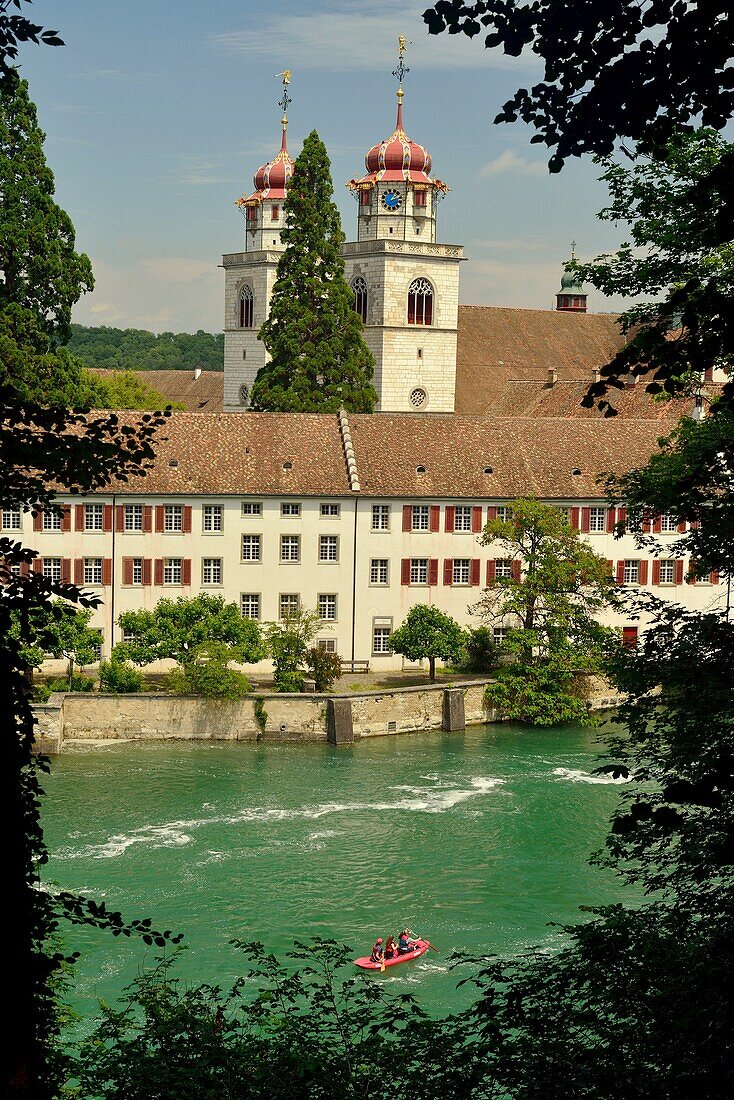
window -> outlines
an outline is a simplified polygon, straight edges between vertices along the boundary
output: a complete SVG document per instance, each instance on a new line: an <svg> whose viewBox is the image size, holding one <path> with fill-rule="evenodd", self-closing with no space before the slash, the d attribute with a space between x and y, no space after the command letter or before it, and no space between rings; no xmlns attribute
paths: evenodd
<svg viewBox="0 0 734 1100"><path fill-rule="evenodd" d="M428 583L428 559L424 558L414 558L410 560L410 581L411 585Z"/></svg>
<svg viewBox="0 0 734 1100"><path fill-rule="evenodd" d="M244 516L260 516L262 513L262 503L253 501L242 501L241 514Z"/></svg>
<svg viewBox="0 0 734 1100"><path fill-rule="evenodd" d="M664 584L673 584L675 581L675 559L662 559L659 563L659 583Z"/></svg>
<svg viewBox="0 0 734 1100"><path fill-rule="evenodd" d="M503 645L507 637L508 632L508 628L504 626L495 626L493 629L493 639L496 645Z"/></svg>
<svg viewBox="0 0 734 1100"><path fill-rule="evenodd" d="M502 522L508 522L511 517L511 510L506 506L496 506L496 519Z"/></svg>
<svg viewBox="0 0 734 1100"><path fill-rule="evenodd" d="M637 584L639 580L639 560L625 560L624 565L623 580L624 584Z"/></svg>
<svg viewBox="0 0 734 1100"><path fill-rule="evenodd" d="M202 583L205 585L222 585L222 558L202 558Z"/></svg>
<svg viewBox="0 0 734 1100"><path fill-rule="evenodd" d="M300 608L300 596L297 594L281 594L279 600L279 614L281 621L291 615L297 613Z"/></svg>
<svg viewBox="0 0 734 1100"><path fill-rule="evenodd" d="M351 284L355 300L354 307L355 311L364 323L366 323L367 317L367 296L368 294L366 281L363 277L359 276L353 280Z"/></svg>
<svg viewBox="0 0 734 1100"><path fill-rule="evenodd" d="M300 559L300 535L281 535L281 547L280 560L283 562L298 562Z"/></svg>
<svg viewBox="0 0 734 1100"><path fill-rule="evenodd" d="M258 620L260 619L260 594L241 594L241 613L243 618Z"/></svg>
<svg viewBox="0 0 734 1100"><path fill-rule="evenodd" d="M416 387L410 391L409 402L411 406L416 409L420 409L426 404L428 397L426 390L421 387Z"/></svg>
<svg viewBox="0 0 734 1100"><path fill-rule="evenodd" d="M50 558L43 557L43 577L51 581L56 582L61 582L61 558L54 557ZM100 566L100 581L97 583L101 583L101 563Z"/></svg>
<svg viewBox="0 0 734 1100"><path fill-rule="evenodd" d="M336 621L337 616L337 596L334 594L318 595L317 607L319 616L322 620Z"/></svg>
<svg viewBox="0 0 734 1100"><path fill-rule="evenodd" d="M279 205L273 205L271 211L271 221L277 221L279 217Z"/></svg>
<svg viewBox="0 0 734 1100"><path fill-rule="evenodd" d="M661 515L661 532L666 533L672 533L677 532L679 520L674 515L668 514Z"/></svg>
<svg viewBox="0 0 734 1100"><path fill-rule="evenodd" d="M124 527L125 531L143 531L143 505L140 504L124 505Z"/></svg>
<svg viewBox="0 0 734 1100"><path fill-rule="evenodd" d="M137 585L143 585L143 558L132 558L132 584Z"/></svg>
<svg viewBox="0 0 734 1100"><path fill-rule="evenodd" d="M255 206L250 206L246 208L246 219L248 222L252 222L256 221L257 217L257 210Z"/></svg>
<svg viewBox="0 0 734 1100"><path fill-rule="evenodd" d="M22 515L20 507L16 508L2 508L2 528L6 530L20 530L22 526Z"/></svg>
<svg viewBox="0 0 734 1100"><path fill-rule="evenodd" d="M281 515L286 516L300 516L301 512L301 504L296 502L283 502L281 505Z"/></svg>
<svg viewBox="0 0 734 1100"><path fill-rule="evenodd" d="M91 585L101 585L102 581L103 563L102 558L84 558L84 584Z"/></svg>
<svg viewBox="0 0 734 1100"><path fill-rule="evenodd" d="M325 639L317 639L316 645L318 649L331 653L336 653L336 641L333 639Z"/></svg>
<svg viewBox="0 0 734 1100"><path fill-rule="evenodd" d="M334 562L338 561L338 536L334 535L321 535L319 538L319 562Z"/></svg>
<svg viewBox="0 0 734 1100"><path fill-rule="evenodd" d="M337 503L321 503L320 508L320 515L323 517L338 517L340 514L340 505Z"/></svg>
<svg viewBox="0 0 734 1100"><path fill-rule="evenodd" d="M622 643L625 648L636 648L638 643L638 628L634 626L622 627Z"/></svg>
<svg viewBox="0 0 734 1100"><path fill-rule="evenodd" d="M380 558L378 559L372 559L370 565L370 584L375 585L388 585L389 581L389 566L388 559Z"/></svg>
<svg viewBox="0 0 734 1100"><path fill-rule="evenodd" d="M589 510L589 531L593 533L605 532L606 528L607 509L604 507L591 507Z"/></svg>
<svg viewBox="0 0 734 1100"><path fill-rule="evenodd" d="M164 584L169 584L180 585L182 582L182 558L164 558L163 580Z"/></svg>
<svg viewBox="0 0 734 1100"><path fill-rule="evenodd" d="M88 504L84 506L84 529L87 531L103 531L103 505L99 504Z"/></svg>
<svg viewBox="0 0 734 1100"><path fill-rule="evenodd" d="M433 288L426 278L418 278L412 281L408 290L408 323L418 325L431 325L433 310Z"/></svg>
<svg viewBox="0 0 734 1100"><path fill-rule="evenodd" d="M389 645L389 639L392 632L392 624L378 623L373 623L373 636L372 651L373 655L390 655L392 651Z"/></svg>
<svg viewBox="0 0 734 1100"><path fill-rule="evenodd" d="M556 509L561 515L568 524L571 520L571 508L566 506L556 506Z"/></svg>
<svg viewBox="0 0 734 1100"><path fill-rule="evenodd" d="M242 561L261 561L261 535L257 534L247 534L242 536Z"/></svg>
<svg viewBox="0 0 734 1100"><path fill-rule="evenodd" d="M203 508L203 530L206 532L222 532L223 528L223 510L222 506L216 505L205 505Z"/></svg>
<svg viewBox="0 0 734 1100"><path fill-rule="evenodd" d="M93 661L97 661L101 660L103 640L103 633L100 629L93 632L97 635L98 640L90 644L90 649L93 655Z"/></svg>
<svg viewBox="0 0 734 1100"><path fill-rule="evenodd" d="M427 194L425 190L414 190L414 206L417 208L426 208L427 202L426 203Z"/></svg>
<svg viewBox="0 0 734 1100"><path fill-rule="evenodd" d="M125 644L131 644L135 642L137 637L134 631L128 630L123 630L122 639Z"/></svg>
<svg viewBox="0 0 734 1100"><path fill-rule="evenodd" d="M453 585L470 584L470 559L453 559L453 574L452 581Z"/></svg>
<svg viewBox="0 0 734 1100"><path fill-rule="evenodd" d="M390 524L390 506L386 504L372 504L372 530L389 530Z"/></svg>
<svg viewBox="0 0 734 1100"><path fill-rule="evenodd" d="M164 508L164 531L169 532L179 532L183 530L183 506L179 505L166 505Z"/></svg>
<svg viewBox="0 0 734 1100"><path fill-rule="evenodd" d="M454 527L455 531L472 531L472 510L471 506L462 506L456 506L455 511Z"/></svg>
<svg viewBox="0 0 734 1100"><path fill-rule="evenodd" d="M512 578L512 571L513 559L497 559L495 568L496 568L495 576L498 578Z"/></svg>
<svg viewBox="0 0 734 1100"><path fill-rule="evenodd" d="M61 530L62 527L61 516L58 512L50 511L43 511L43 530Z"/></svg>
<svg viewBox="0 0 734 1100"><path fill-rule="evenodd" d="M412 531L429 531L429 515L430 509L428 505L414 505L412 508Z"/></svg>
<svg viewBox="0 0 734 1100"><path fill-rule="evenodd" d="M254 319L254 296L252 288L248 285L244 285L241 289L239 297L239 328L252 328Z"/></svg>
<svg viewBox="0 0 734 1100"><path fill-rule="evenodd" d="M371 188L363 188L359 193L359 205L363 207L367 206L368 208L371 204Z"/></svg>

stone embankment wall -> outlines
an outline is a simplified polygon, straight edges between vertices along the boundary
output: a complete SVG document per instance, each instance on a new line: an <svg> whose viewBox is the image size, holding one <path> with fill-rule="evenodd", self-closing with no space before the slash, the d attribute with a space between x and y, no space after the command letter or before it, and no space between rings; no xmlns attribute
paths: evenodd
<svg viewBox="0 0 734 1100"><path fill-rule="evenodd" d="M420 730L461 729L466 725L500 720L483 699L488 680L475 680L450 686L432 685L346 695L292 694L254 694L236 702L160 694L99 695L95 694L60 694L52 696L48 704L34 708L38 721L37 742L40 752L60 752L63 746L74 742L112 740L158 740L327 741L342 743L363 737L398 734ZM336 731L328 713L335 702L343 703Z"/></svg>

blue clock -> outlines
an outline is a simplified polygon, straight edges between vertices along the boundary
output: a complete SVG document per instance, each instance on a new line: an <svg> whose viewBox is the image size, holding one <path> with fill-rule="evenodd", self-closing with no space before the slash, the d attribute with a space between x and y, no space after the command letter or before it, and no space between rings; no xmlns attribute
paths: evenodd
<svg viewBox="0 0 734 1100"><path fill-rule="evenodd" d="M389 211L397 211L402 203L402 197L399 192L392 190L387 190L382 197L382 203L385 209Z"/></svg>

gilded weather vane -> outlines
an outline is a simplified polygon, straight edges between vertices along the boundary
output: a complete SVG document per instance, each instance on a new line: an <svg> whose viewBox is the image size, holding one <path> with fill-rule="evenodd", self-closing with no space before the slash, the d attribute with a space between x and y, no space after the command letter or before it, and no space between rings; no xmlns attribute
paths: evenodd
<svg viewBox="0 0 734 1100"><path fill-rule="evenodd" d="M392 75L397 77L399 85L402 85L404 76L411 70L404 63L403 56L406 51L406 39L403 34L398 37L398 50L399 58L397 66Z"/></svg>
<svg viewBox="0 0 734 1100"><path fill-rule="evenodd" d="M281 108L283 112L282 123L284 127L287 125L287 109L292 100L288 93L288 89L291 79L291 70L286 70L275 76L282 77L283 91L283 95L278 104Z"/></svg>

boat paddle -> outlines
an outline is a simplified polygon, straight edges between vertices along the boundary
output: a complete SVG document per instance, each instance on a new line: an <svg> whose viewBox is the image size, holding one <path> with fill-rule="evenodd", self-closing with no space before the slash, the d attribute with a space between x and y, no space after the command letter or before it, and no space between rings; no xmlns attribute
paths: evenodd
<svg viewBox="0 0 734 1100"><path fill-rule="evenodd" d="M426 943L428 947L435 951L436 953L440 953L439 949L433 945L430 941L424 940L422 941ZM423 939L419 936L410 929L405 929L409 934L417 939Z"/></svg>

